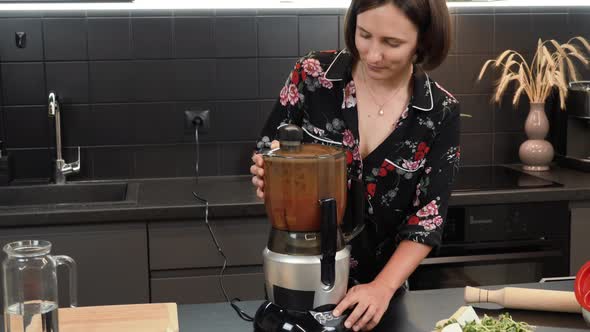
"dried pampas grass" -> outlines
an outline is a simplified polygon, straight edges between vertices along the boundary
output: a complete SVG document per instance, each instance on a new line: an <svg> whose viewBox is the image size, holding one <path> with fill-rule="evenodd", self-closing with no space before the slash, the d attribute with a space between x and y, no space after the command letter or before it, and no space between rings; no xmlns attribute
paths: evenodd
<svg viewBox="0 0 590 332"><path fill-rule="evenodd" d="M517 88L511 104L517 105L522 95L526 93L531 103L544 103L554 89L558 90L561 110L565 108L565 101L568 91L568 76L573 81L578 81L578 75L572 59L576 59L585 65L589 64L590 45L585 38L578 36L570 39L567 43L561 44L554 40L543 41L539 39L534 57L530 66L521 54L513 50L506 50L495 59L487 60L482 68L478 77L478 81L482 79L483 75L490 66L503 70L495 88L494 101L499 103L510 83L515 82ZM574 45L574 41L581 45Z"/></svg>

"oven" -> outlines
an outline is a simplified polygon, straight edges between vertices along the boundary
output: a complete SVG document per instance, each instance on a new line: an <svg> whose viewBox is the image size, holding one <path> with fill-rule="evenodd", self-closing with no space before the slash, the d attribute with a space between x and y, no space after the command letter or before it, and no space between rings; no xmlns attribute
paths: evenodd
<svg viewBox="0 0 590 332"><path fill-rule="evenodd" d="M449 207L443 238L443 244L427 257L407 281L410 290L473 286L535 282L547 277L560 277L569 275L569 256L570 220L569 205L567 201L561 202L546 202Z"/></svg>

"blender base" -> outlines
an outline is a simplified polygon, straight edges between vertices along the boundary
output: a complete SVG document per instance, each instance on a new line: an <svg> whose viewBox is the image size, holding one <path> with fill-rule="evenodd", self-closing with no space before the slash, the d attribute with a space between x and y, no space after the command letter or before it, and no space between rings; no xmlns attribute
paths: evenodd
<svg viewBox="0 0 590 332"><path fill-rule="evenodd" d="M314 310L304 312L289 310L283 308L269 301L265 301L259 308L256 313L254 320L254 332L342 332L353 331L344 327L344 323L349 314L347 313L335 318L331 313L335 305L323 306Z"/></svg>

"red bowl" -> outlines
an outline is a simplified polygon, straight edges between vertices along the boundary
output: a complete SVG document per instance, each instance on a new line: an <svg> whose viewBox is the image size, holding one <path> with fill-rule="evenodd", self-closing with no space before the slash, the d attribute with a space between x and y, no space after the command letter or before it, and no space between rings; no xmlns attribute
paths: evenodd
<svg viewBox="0 0 590 332"><path fill-rule="evenodd" d="M586 310L590 310L590 261L588 261L580 268L576 275L574 286L574 290L575 296L579 304Z"/></svg>

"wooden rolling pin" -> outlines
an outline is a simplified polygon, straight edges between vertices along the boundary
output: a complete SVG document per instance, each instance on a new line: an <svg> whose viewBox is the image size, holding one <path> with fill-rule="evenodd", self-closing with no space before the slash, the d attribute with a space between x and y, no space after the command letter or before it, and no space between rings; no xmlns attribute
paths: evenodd
<svg viewBox="0 0 590 332"><path fill-rule="evenodd" d="M464 297L466 303L493 303L501 305L505 308L545 311L577 313L582 313L581 307L577 301L573 292L534 289L507 287L496 290L488 290L466 286Z"/></svg>

